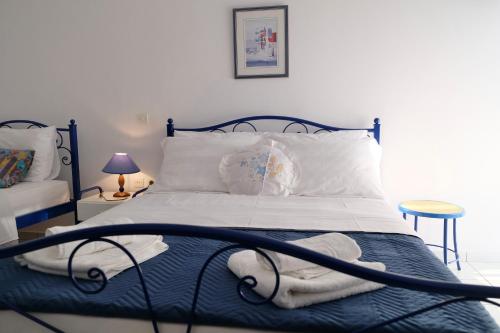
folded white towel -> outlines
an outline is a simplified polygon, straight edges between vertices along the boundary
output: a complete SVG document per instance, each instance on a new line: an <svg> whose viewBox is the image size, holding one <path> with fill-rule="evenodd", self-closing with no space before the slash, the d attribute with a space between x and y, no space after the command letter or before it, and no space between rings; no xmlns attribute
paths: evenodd
<svg viewBox="0 0 500 333"><path fill-rule="evenodd" d="M273 298L273 303L278 306L283 308L292 309L343 298L357 294L375 290L384 287L384 285L350 276L336 271L330 270L330 272L321 276L307 280L300 279L286 275L280 274L280 285L277 295ZM276 280L274 272L264 268L256 260L255 252L250 250L245 250L231 255L228 261L228 267L234 274L240 278L249 275L253 276L257 279L257 284L254 290L263 297L268 297L274 289ZM356 261L352 263L381 271L385 271L385 264L376 262L364 262Z"/></svg>
<svg viewBox="0 0 500 333"><path fill-rule="evenodd" d="M90 268L100 268L106 275L108 279L133 266L133 263L127 255L120 249L106 242L98 241L87 244L80 248L73 259L73 264L72 266L75 276L85 279L89 279L87 274ZM68 243L62 246L54 246L16 256L15 260L22 265L34 270L46 273L60 275L68 275L67 267L70 252L79 244L84 240ZM125 247L134 257L139 264L156 256L168 249L168 245L162 241L163 237L159 235L137 235L132 237L126 236L120 236L106 237L119 243ZM134 223L123 219L118 219L99 224L101 225ZM83 223L75 227L79 229L97 226ZM59 228L57 229L52 229L51 233L63 232L64 229ZM75 230L74 227L68 230Z"/></svg>
<svg viewBox="0 0 500 333"><path fill-rule="evenodd" d="M135 223L129 218L122 217L118 218L111 218L98 225L92 225L84 222L76 225L66 226L55 226L47 229L45 235L48 236L70 231L79 230L91 227L108 225L131 224ZM105 250L114 246L111 244L104 242L92 242L81 247L75 254L75 256L79 256ZM72 252L82 241L76 241L72 242L57 245L56 256L58 259L68 258ZM123 245L131 243L135 239L136 235L121 235L117 236L104 237Z"/></svg>
<svg viewBox="0 0 500 333"><path fill-rule="evenodd" d="M340 259L348 262L352 262L358 259L361 255L361 249L353 239L341 233L328 233L317 236L287 242L322 254ZM302 279L311 279L331 272L330 269L290 256L267 250L263 250L273 261L280 273L295 277ZM262 255L256 252L256 259L265 269L272 270L272 266L268 260Z"/></svg>
<svg viewBox="0 0 500 333"><path fill-rule="evenodd" d="M87 273L90 268L96 267L102 270L106 275L108 279L133 266L132 262L126 254L120 249L114 247L101 251L75 257L72 265L75 276L85 279L89 279ZM34 270L50 274L61 275L68 276L67 268L68 258L56 258L56 252L54 247L47 248L23 254L15 258L20 264ZM138 236L135 241L126 245L127 250L131 253L139 264L156 256L168 249L168 245L162 241L162 236L154 235L145 235L143 236Z"/></svg>

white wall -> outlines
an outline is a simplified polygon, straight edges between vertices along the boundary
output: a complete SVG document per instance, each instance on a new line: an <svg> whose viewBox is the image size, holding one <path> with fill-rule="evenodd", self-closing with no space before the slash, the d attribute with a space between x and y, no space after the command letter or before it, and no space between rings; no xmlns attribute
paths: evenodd
<svg viewBox="0 0 500 333"><path fill-rule="evenodd" d="M0 119L27 118L64 126L71 117L78 120L83 187L99 183L113 188L115 179L99 172L114 151L128 151L148 176L159 170L161 155L159 144L167 117L173 117L180 126L198 126L247 115L270 114L292 115L342 126L369 126L376 115L382 119L382 143L384 148L383 179L390 199L395 203L402 199L427 198L448 200L466 206L467 214L459 230L462 249L475 254L500 253L500 247L496 241L500 228L498 206L500 179L498 139L497 129L500 123L500 2L495 0L364 0L288 0L271 4L289 4L290 58L290 79L233 80L232 7L270 4L264 1L241 0L195 1L78 0L0 0ZM441 241L441 224L427 222L422 231L428 240ZM147 126L137 121L137 113L151 113L151 123Z"/></svg>

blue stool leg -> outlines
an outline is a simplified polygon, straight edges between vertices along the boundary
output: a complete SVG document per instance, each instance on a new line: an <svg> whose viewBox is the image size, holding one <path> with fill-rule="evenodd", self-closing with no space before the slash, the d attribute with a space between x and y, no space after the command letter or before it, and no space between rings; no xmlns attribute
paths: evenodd
<svg viewBox="0 0 500 333"><path fill-rule="evenodd" d="M415 216L414 219L414 228L415 232L417 232L418 226L418 216Z"/></svg>
<svg viewBox="0 0 500 333"><path fill-rule="evenodd" d="M447 244L447 228L448 220L446 219L444 219L444 228L443 245L443 260L445 265L449 264L448 263L447 256L448 245Z"/></svg>
<svg viewBox="0 0 500 333"><path fill-rule="evenodd" d="M406 219L406 213L403 213L403 219L407 220Z"/></svg>
<svg viewBox="0 0 500 333"><path fill-rule="evenodd" d="M454 248L456 261L457 269L460 270L461 270L461 268L459 260L459 256L457 247L456 230L456 218L454 218L453 221L453 234Z"/></svg>

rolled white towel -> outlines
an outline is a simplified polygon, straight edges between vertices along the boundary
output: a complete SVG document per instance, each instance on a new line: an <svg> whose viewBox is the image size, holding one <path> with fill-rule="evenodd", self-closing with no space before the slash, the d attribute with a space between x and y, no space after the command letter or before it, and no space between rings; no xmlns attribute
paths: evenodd
<svg viewBox="0 0 500 333"><path fill-rule="evenodd" d="M287 275L280 274L280 283L277 295L273 298L272 302L277 306L288 309L292 309L343 298L366 292L373 291L384 287L384 285L351 276L329 269L327 274L306 280L297 278ZM255 252L251 250L245 250L232 254L229 258L227 263L228 267L234 274L240 278L250 275L256 278L257 284L254 289L257 293L263 297L269 297L274 289L276 284L276 277L273 272L263 268L263 266L257 262ZM363 262L355 260L353 264L377 270L384 271L386 266L383 263L375 262Z"/></svg>
<svg viewBox="0 0 500 333"><path fill-rule="evenodd" d="M55 226L47 229L45 235L49 236L71 231L79 230L92 227L101 226L125 224L133 224L134 222L130 218L122 217L120 218L111 218L97 225L88 224L84 222L76 225L68 226ZM92 242L81 247L75 254L75 256L80 256L103 251L114 246L106 242ZM61 244L55 246L55 257L59 259L69 258L69 257L72 252L83 240L80 240ZM121 235L117 236L104 237L123 245L129 244L135 240L136 235Z"/></svg>
<svg viewBox="0 0 500 333"><path fill-rule="evenodd" d="M328 233L317 236L287 242L322 254L340 259L349 262L353 262L359 258L362 253L360 248L352 238L340 233ZM331 270L313 263L302 260L298 258L275 252L266 250L261 250L267 254L274 263L280 273L298 278L307 280L313 278L329 273ZM266 270L272 270L272 265L264 256L256 252L256 256L257 262L261 264Z"/></svg>

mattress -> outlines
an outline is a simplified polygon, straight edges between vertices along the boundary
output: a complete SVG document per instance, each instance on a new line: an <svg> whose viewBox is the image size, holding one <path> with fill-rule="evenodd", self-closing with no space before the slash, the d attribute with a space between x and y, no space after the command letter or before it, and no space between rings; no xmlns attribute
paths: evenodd
<svg viewBox="0 0 500 333"><path fill-rule="evenodd" d="M51 207L68 202L70 199L70 193L68 184L66 181L58 180L46 180L48 181L36 182L21 182L9 188L1 190L7 195L11 207L16 217L22 216L33 212Z"/></svg>
<svg viewBox="0 0 500 333"><path fill-rule="evenodd" d="M99 225L109 218L128 217L138 223L171 223L236 228L282 240L289 240L313 236L325 231L341 231L354 238L363 250L363 260L385 262L388 271L423 277L457 282L456 278L426 247L409 226L385 200L335 197L255 197L208 193L154 193L133 199L84 222L90 226ZM228 252L214 262L202 288L197 316L199 325L193 332L202 332L305 331L309 332L348 331L381 321L442 300L445 296L389 287L373 292L294 310L282 310L271 304L256 307L243 302L235 291L236 279L225 266ZM111 279L103 292L96 295L85 295L76 290L68 278L34 272L22 267L9 259L0 261L0 310L0 319L6 332L27 331L32 323L2 306L2 300L33 312L51 312L42 316L51 323L68 331L83 332L92 327L92 332L107 332L113 323L125 332L151 330L136 273L131 269ZM166 330L183 331L185 325L180 324L188 315L197 273L207 257L226 243L211 240L164 235L170 250L140 265L149 287L155 312ZM386 332L498 332L498 327L479 303L463 303L452 305L386 328ZM111 321L99 326L105 320L101 317L112 317Z"/></svg>
<svg viewBox="0 0 500 333"><path fill-rule="evenodd" d="M301 230L374 232L393 233L412 235L417 235L407 222L403 220L400 214L383 199L352 198L340 197L315 197L293 196L286 197L270 196L252 196L217 193L167 192L147 194L136 198L104 212L84 222L90 226L100 225L103 221L113 218L127 217L138 223L166 223L196 225L218 227L260 229Z"/></svg>

